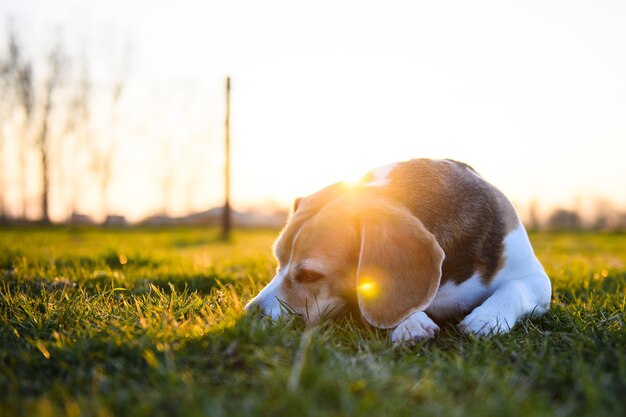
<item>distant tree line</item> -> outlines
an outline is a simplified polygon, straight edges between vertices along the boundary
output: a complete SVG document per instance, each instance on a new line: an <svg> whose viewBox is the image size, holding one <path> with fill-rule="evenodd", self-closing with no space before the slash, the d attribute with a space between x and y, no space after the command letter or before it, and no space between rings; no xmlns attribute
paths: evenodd
<svg viewBox="0 0 626 417"><path fill-rule="evenodd" d="M71 214L76 215L84 177L83 166L88 166L90 173L99 185L102 207L106 208L112 161L116 147L112 136L105 141L97 141L92 128L93 104L93 85L86 56L79 60L73 59L66 53L60 37L49 48L43 61L29 55L15 30L11 29L7 32L6 43L0 50L0 151L0 221L8 221L7 197L10 180L13 184L13 206L19 206L19 213L11 216L13 220L24 220L34 217L28 213L29 207L38 206L40 222L50 222L50 200L53 181L63 179L70 191ZM124 90L125 72L121 71L109 87L109 129L115 125L117 105ZM8 178L6 167L9 157L17 167L17 177ZM39 191L33 192L33 183L38 184ZM32 177L33 173L39 173L38 182ZM8 155L9 148L13 154Z"/></svg>
<svg viewBox="0 0 626 417"><path fill-rule="evenodd" d="M530 230L573 231L591 230L594 231L626 231L626 211L615 208L607 199L596 199L594 209L586 216L582 214L579 209L563 208L556 208L549 212L546 218L541 220L537 212L537 206L536 202L532 202L529 209L528 215L525 220L526 227Z"/></svg>

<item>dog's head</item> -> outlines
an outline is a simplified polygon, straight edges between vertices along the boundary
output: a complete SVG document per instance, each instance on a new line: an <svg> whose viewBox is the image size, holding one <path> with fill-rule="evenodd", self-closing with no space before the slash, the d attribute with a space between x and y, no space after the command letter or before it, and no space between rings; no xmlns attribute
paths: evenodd
<svg viewBox="0 0 626 417"><path fill-rule="evenodd" d="M363 317L371 324L380 328L392 328L414 311L421 310L430 304L439 286L444 253L435 238L411 212L403 206L367 187L353 187L342 184L336 184L308 197L296 201L291 218L275 243L274 250L278 263L276 276L246 307L247 311L258 309L264 314L277 318L283 313L282 304L303 316L308 323L315 323L320 317L336 315L347 307L357 306Z"/></svg>

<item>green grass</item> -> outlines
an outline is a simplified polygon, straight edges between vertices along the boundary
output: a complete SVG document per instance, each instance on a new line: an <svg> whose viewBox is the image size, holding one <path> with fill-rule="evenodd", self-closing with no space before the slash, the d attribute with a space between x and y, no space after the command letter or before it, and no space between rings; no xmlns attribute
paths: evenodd
<svg viewBox="0 0 626 417"><path fill-rule="evenodd" d="M387 332L369 328L356 319L347 318L306 329L298 317L290 317L277 324L242 316L242 305L270 279L275 265L269 253L275 231L238 231L232 244L220 243L214 230L156 230L34 229L0 229L0 415L137 416L183 415L188 416L254 415L385 416L515 416L624 415L626 387L626 333L624 329L626 300L626 235L574 234L540 234L531 236L539 256L553 280L554 296L551 311L541 318L522 322L509 334L482 340L460 335L453 326L444 327L436 339L412 347L391 345Z"/></svg>

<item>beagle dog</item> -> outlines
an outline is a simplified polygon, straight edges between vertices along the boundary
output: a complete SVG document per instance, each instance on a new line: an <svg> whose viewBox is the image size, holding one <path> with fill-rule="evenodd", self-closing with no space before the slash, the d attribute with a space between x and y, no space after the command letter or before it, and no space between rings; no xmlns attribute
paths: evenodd
<svg viewBox="0 0 626 417"><path fill-rule="evenodd" d="M378 328L391 329L391 340L397 343L433 337L439 328L436 322L460 320L459 327L463 332L480 336L507 332L524 316L542 314L549 309L552 284L534 253L525 230L509 200L468 165L450 160L415 159L370 171L358 185L337 183L307 197L296 200L291 216L275 243L274 253L278 263L276 276L245 308L247 312L256 310L275 319L286 313L285 307L303 316L309 325L324 317L333 317L349 307L359 312L368 323Z"/></svg>

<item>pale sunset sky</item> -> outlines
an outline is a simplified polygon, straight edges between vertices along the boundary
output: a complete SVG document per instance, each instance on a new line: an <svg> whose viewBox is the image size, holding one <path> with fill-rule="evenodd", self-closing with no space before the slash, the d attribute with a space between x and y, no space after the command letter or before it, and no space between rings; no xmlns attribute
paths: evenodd
<svg viewBox="0 0 626 417"><path fill-rule="evenodd" d="M313 1L160 1L0 0L0 25L13 24L33 56L45 50L59 33L70 54L87 56L98 88L104 89L112 74L126 66L128 74L113 135L119 140L109 197L110 210L136 220L160 210L164 172L173 173L168 211L174 215L218 205L221 193L224 78L232 76L233 201L236 209L272 201L283 204L338 180L353 178L374 167L415 157L452 158L467 162L510 197L522 211L533 198L543 207L572 206L605 196L626 207L626 1L375 1L353 0ZM98 200L86 182L81 210L98 217ZM53 219L65 216L64 191L59 184L53 204ZM6 44L6 30L0 30L1 48Z"/></svg>

